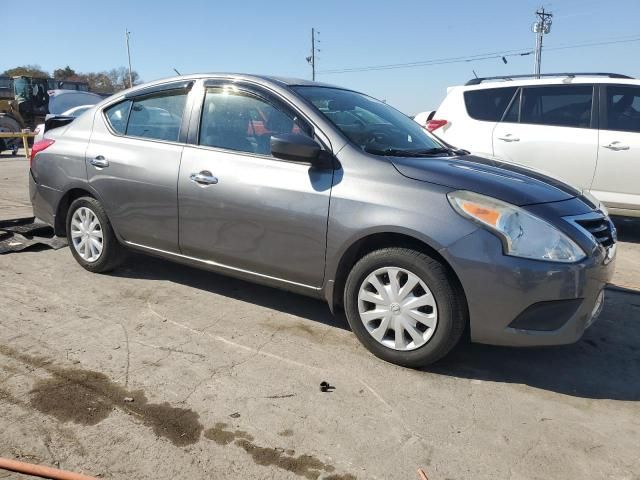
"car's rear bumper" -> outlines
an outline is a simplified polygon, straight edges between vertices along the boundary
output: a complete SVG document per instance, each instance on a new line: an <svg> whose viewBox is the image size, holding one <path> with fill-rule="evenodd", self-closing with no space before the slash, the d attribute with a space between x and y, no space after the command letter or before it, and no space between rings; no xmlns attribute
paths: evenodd
<svg viewBox="0 0 640 480"><path fill-rule="evenodd" d="M603 289L613 275L615 258L606 260L606 252L600 248L595 255L573 264L553 263L512 257L503 254L502 245L498 238L484 229L479 229L441 252L456 272L463 286L469 307L471 338L473 342L512 346L539 346L575 343L597 316L601 307Z"/></svg>
<svg viewBox="0 0 640 480"><path fill-rule="evenodd" d="M61 192L41 185L36 182L31 171L29 173L29 190L34 216L46 223L52 226L55 226L55 216L54 205L57 205L61 195Z"/></svg>

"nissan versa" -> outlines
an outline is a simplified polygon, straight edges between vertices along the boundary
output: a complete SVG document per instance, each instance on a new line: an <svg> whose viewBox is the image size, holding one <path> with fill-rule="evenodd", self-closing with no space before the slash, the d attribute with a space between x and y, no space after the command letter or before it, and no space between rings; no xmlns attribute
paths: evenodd
<svg viewBox="0 0 640 480"><path fill-rule="evenodd" d="M57 235L67 235L74 258L89 272L106 272L118 266L128 248L327 300L332 309L342 305L353 332L372 353L387 361L413 367L429 364L444 356L457 344L468 327L471 341L499 345L528 346L565 344L577 341L598 315L603 303L603 289L613 272L617 235L605 209L596 200L561 182L522 167L473 156L438 140L409 118L384 103L352 90L294 79L224 74L187 76L147 84L114 95L65 125L65 118L32 148L30 190L35 216L53 225Z"/></svg>

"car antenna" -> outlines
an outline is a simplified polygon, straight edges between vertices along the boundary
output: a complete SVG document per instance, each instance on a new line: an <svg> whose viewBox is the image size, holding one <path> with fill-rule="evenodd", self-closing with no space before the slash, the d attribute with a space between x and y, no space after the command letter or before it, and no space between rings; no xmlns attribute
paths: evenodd
<svg viewBox="0 0 640 480"><path fill-rule="evenodd" d="M172 69L176 72L177 75L181 76L182 74L175 68Z"/></svg>
<svg viewBox="0 0 640 480"><path fill-rule="evenodd" d="M475 70L472 69L473 75L474 73L475 78L479 78L475 71Z"/></svg>

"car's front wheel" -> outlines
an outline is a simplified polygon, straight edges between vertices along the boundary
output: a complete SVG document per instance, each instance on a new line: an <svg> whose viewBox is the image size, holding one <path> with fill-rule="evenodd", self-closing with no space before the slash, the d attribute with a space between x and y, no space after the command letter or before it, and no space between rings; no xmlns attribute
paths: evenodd
<svg viewBox="0 0 640 480"><path fill-rule="evenodd" d="M69 208L66 221L66 232L72 254L79 264L88 271L99 273L111 271L122 262L124 254L122 247L116 238L108 218L99 201L91 197L82 197L73 201Z"/></svg>
<svg viewBox="0 0 640 480"><path fill-rule="evenodd" d="M466 301L453 276L441 262L421 252L404 248L386 248L369 253L356 263L347 278L344 294L344 302L347 319L353 331L366 348L380 358L393 363L414 368L431 364L446 355L459 341L464 331L467 320Z"/></svg>

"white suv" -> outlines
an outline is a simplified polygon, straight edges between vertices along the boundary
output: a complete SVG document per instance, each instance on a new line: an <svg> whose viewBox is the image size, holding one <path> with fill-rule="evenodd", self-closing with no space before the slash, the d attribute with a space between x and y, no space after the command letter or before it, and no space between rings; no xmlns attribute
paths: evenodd
<svg viewBox="0 0 640 480"><path fill-rule="evenodd" d="M438 109L422 125L448 143L475 153L543 170L594 195L607 206L612 214L634 216L640 216L640 80L616 74L551 74L537 80L523 76L481 78L473 79L463 86L450 87L446 97Z"/></svg>

